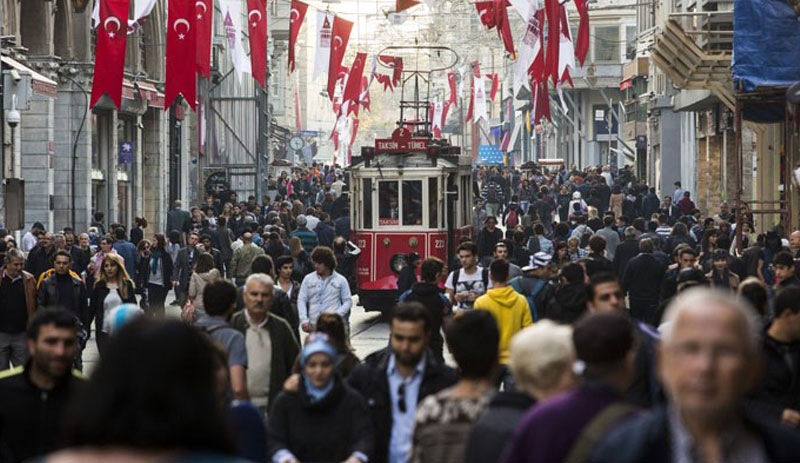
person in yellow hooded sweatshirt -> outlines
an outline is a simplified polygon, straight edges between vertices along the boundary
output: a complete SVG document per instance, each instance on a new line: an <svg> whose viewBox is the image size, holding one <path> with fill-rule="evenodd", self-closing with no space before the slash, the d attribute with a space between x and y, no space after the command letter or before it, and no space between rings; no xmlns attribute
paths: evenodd
<svg viewBox="0 0 800 463"><path fill-rule="evenodd" d="M509 275L509 262L503 259L495 259L490 266L489 277L492 283L492 287L475 301L474 309L488 311L495 317L500 333L498 350L501 369L501 378L507 390L510 386L510 377L507 366L509 359L509 349L512 337L521 330L533 323L527 300L524 296L516 292L507 282Z"/></svg>

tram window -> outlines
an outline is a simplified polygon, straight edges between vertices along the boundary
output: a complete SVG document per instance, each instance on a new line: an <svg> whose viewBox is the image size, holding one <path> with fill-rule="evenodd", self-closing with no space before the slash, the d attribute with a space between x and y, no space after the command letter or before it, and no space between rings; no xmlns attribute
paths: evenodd
<svg viewBox="0 0 800 463"><path fill-rule="evenodd" d="M395 181L381 181L378 186L379 218L379 225L399 225L399 214L400 216L399 204L398 183Z"/></svg>
<svg viewBox="0 0 800 463"><path fill-rule="evenodd" d="M363 192L362 190L363 198L362 204L363 206L363 224L364 228L368 229L372 228L372 179L366 178L363 181Z"/></svg>
<svg viewBox="0 0 800 463"><path fill-rule="evenodd" d="M429 178L428 195L430 205L429 212L429 228L435 228L439 225L438 216L439 195L438 194L438 178Z"/></svg>
<svg viewBox="0 0 800 463"><path fill-rule="evenodd" d="M403 220L403 225L409 226L422 225L423 211L422 181L403 181L403 204L402 208Z"/></svg>

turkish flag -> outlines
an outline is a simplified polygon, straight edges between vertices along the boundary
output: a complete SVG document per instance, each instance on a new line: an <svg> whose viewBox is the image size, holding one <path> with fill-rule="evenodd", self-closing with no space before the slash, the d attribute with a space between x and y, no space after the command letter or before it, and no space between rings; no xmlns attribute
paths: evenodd
<svg viewBox="0 0 800 463"><path fill-rule="evenodd" d="M393 87L392 83L391 76L386 75L378 73L373 74L376 80L383 85L384 92L388 89L393 91Z"/></svg>
<svg viewBox="0 0 800 463"><path fill-rule="evenodd" d="M369 81L366 76L362 76L361 93L359 100L359 104L364 107L365 110L370 111L371 99L369 89Z"/></svg>
<svg viewBox="0 0 800 463"><path fill-rule="evenodd" d="M398 13L405 10L415 6L421 3L420 1L416 0L396 0L396 6L395 13Z"/></svg>
<svg viewBox="0 0 800 463"><path fill-rule="evenodd" d="M307 4L297 0L292 0L290 14L290 25L289 46L288 57L290 74L295 70L295 47L301 26L304 20L308 6Z"/></svg>
<svg viewBox="0 0 800 463"><path fill-rule="evenodd" d="M495 10L496 5L494 1L490 0L491 1L480 1L475 3L475 6L479 15L479 18L482 24L486 26L487 28L492 29L497 26Z"/></svg>
<svg viewBox="0 0 800 463"><path fill-rule="evenodd" d="M181 94L193 110L196 106L196 93L195 62L196 53L195 0L169 0L167 29L166 56L165 110L169 108L176 97Z"/></svg>
<svg viewBox="0 0 800 463"><path fill-rule="evenodd" d="M545 0L545 12L548 24L547 47L545 58L545 77L552 78L554 86L558 84L559 78L558 72L559 60L560 30L560 7L559 0Z"/></svg>
<svg viewBox="0 0 800 463"><path fill-rule="evenodd" d="M329 97L332 101L334 94L338 73L334 71L340 69L342 61L344 57L352 28L353 23L337 16L336 16L333 23L328 78L328 85L327 89Z"/></svg>
<svg viewBox="0 0 800 463"><path fill-rule="evenodd" d="M404 68L403 61L402 57L396 57L388 55L379 55L379 60L389 67L393 69L392 80L392 86L395 87L401 82L402 74Z"/></svg>
<svg viewBox="0 0 800 463"><path fill-rule="evenodd" d="M197 37L196 41L197 49L196 65L198 73L208 78L210 77L210 66L211 48L213 24L213 10L214 12L213 0L195 0L195 6Z"/></svg>
<svg viewBox="0 0 800 463"><path fill-rule="evenodd" d="M447 76L448 78L449 92L449 102L457 106L456 85L455 72L449 72Z"/></svg>
<svg viewBox="0 0 800 463"><path fill-rule="evenodd" d="M578 59L582 67L583 66L589 49L589 23L588 0L575 0L575 4L580 17L578 30L575 47L575 55Z"/></svg>
<svg viewBox="0 0 800 463"><path fill-rule="evenodd" d="M262 89L266 89L267 55L267 19L266 0L247 0L249 37L252 76L260 85Z"/></svg>
<svg viewBox="0 0 800 463"><path fill-rule="evenodd" d="M358 101L361 91L362 78L365 65L366 57L366 53L357 53L349 72L345 89L343 95L343 103L348 101L351 103L348 110L348 114L354 110L354 107L358 107Z"/></svg>
<svg viewBox="0 0 800 463"><path fill-rule="evenodd" d="M490 100L494 102L499 88L499 77L497 73L490 73L485 76L490 79L491 79L492 83L490 94Z"/></svg>
<svg viewBox="0 0 800 463"><path fill-rule="evenodd" d="M511 57L515 57L515 52L510 24L507 11L507 7L510 4L505 0L496 0L495 9L495 15L498 35L502 40L506 51Z"/></svg>
<svg viewBox="0 0 800 463"><path fill-rule="evenodd" d="M129 12L129 0L99 0L99 7L100 20L98 20L95 64L90 107L94 107L98 100L107 93L117 108L121 109L121 98L126 49L128 10Z"/></svg>

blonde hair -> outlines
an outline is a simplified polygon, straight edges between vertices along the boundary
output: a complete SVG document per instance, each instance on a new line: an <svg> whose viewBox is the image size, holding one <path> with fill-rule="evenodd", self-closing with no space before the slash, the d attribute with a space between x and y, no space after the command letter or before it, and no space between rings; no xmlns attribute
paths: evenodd
<svg viewBox="0 0 800 463"><path fill-rule="evenodd" d="M572 328L567 325L559 325L549 320L542 320L516 334L511 340L510 349L509 368L514 378L520 385L523 390L529 387L546 390L554 388L559 382L565 371L571 368L575 355L574 347L572 339Z"/></svg>
<svg viewBox="0 0 800 463"><path fill-rule="evenodd" d="M107 278L103 266L107 260L112 261L117 265L118 270L116 283L117 283L120 296L124 299L129 297L128 288L124 281L130 282L132 288L136 288L134 283L128 274L125 267L123 258L117 254L112 253L108 253L103 256L100 264L101 268L100 269L99 276L95 285L100 282L107 282Z"/></svg>

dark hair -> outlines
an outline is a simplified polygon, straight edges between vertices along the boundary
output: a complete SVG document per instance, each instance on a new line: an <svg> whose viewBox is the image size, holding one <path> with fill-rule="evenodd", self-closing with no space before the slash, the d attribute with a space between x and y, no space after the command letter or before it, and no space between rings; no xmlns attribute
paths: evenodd
<svg viewBox="0 0 800 463"><path fill-rule="evenodd" d="M280 255L275 262L275 266L277 270L280 270L283 266L287 264L292 264L292 266L294 262L292 257L290 256L284 255Z"/></svg>
<svg viewBox="0 0 800 463"><path fill-rule="evenodd" d="M422 281L430 283L435 282L438 276L444 268L444 262L440 259L436 257L429 257L424 259L421 265L420 270L420 274Z"/></svg>
<svg viewBox="0 0 800 463"><path fill-rule="evenodd" d="M606 239L599 235L592 235L589 240L589 247L593 253L602 254L605 249L606 245Z"/></svg>
<svg viewBox="0 0 800 463"><path fill-rule="evenodd" d="M179 450L183 452L202 451L232 455L235 450L232 435L227 426L227 412L220 402L216 374L219 367L210 338L193 327L178 321L155 321L142 317L125 326L110 342L103 358L86 387L80 390L65 414L68 420L64 436L68 446L126 447L145 450Z"/></svg>
<svg viewBox="0 0 800 463"><path fill-rule="evenodd" d="M470 241L469 242L465 242L460 245L457 249L457 254L459 254L462 250L465 251L469 252L474 255L478 255L478 250L477 245Z"/></svg>
<svg viewBox="0 0 800 463"><path fill-rule="evenodd" d="M156 233L154 237L156 241L156 246L154 246L155 249L164 250L166 249L166 240L164 234L160 234Z"/></svg>
<svg viewBox="0 0 800 463"><path fill-rule="evenodd" d="M794 267L795 263L792 254L787 251L781 251L774 256L773 261L773 265L779 265L789 267Z"/></svg>
<svg viewBox="0 0 800 463"><path fill-rule="evenodd" d="M77 333L78 323L78 319L69 311L61 309L54 309L50 308L37 311L35 316L29 323L26 334L27 339L35 341L38 337L42 326L54 324L57 328L66 329L75 329Z"/></svg>
<svg viewBox="0 0 800 463"><path fill-rule="evenodd" d="M738 290L740 296L750 303L759 317L763 317L767 315L769 298L767 289L759 280L748 278L739 285Z"/></svg>
<svg viewBox="0 0 800 463"><path fill-rule="evenodd" d="M334 312L324 312L318 317L314 331L327 334L330 342L336 349L338 353L352 352L353 350L349 343L348 339L345 332L345 327L343 319L340 315Z"/></svg>
<svg viewBox="0 0 800 463"><path fill-rule="evenodd" d="M211 241L211 237L209 234L205 233L199 235L199 240L202 242L206 240L207 240Z"/></svg>
<svg viewBox="0 0 800 463"><path fill-rule="evenodd" d="M414 322L414 323L422 321L426 334L430 331L432 322L430 313L420 302L404 302L396 305L392 310L390 321L390 328L395 320L406 322Z"/></svg>
<svg viewBox="0 0 800 463"><path fill-rule="evenodd" d="M232 309L237 300L237 289L233 284L226 280L219 280L208 283L203 290L203 298L204 308L208 315L215 316L222 316Z"/></svg>
<svg viewBox="0 0 800 463"><path fill-rule="evenodd" d="M583 282L585 274L583 266L577 263L570 262L564 265L559 274L570 284L576 283Z"/></svg>
<svg viewBox="0 0 800 463"><path fill-rule="evenodd" d="M125 229L121 227L117 227L114 231L114 236L116 240L124 240L125 238Z"/></svg>
<svg viewBox="0 0 800 463"><path fill-rule="evenodd" d="M58 250L54 255L54 262L56 258L60 256L68 258L69 262L72 262L72 257L70 253L65 250L61 249L63 250Z"/></svg>
<svg viewBox="0 0 800 463"><path fill-rule="evenodd" d="M509 275L509 263L504 259L494 259L490 265L490 276L493 281L502 282L507 282Z"/></svg>
<svg viewBox="0 0 800 463"><path fill-rule="evenodd" d="M613 273L609 272L598 272L591 275L589 284L587 287L587 299L590 301L594 300L595 294L595 288L602 284L610 283L614 283L619 284L619 280Z"/></svg>
<svg viewBox="0 0 800 463"><path fill-rule="evenodd" d="M775 318L780 317L783 312L787 310L794 314L800 312L800 287L794 286L789 286L777 293L774 303L774 314Z"/></svg>
<svg viewBox="0 0 800 463"><path fill-rule="evenodd" d="M319 263L324 265L333 271L337 265L337 261L331 248L324 246L316 246L312 251L311 256L311 260L316 263Z"/></svg>
<svg viewBox="0 0 800 463"><path fill-rule="evenodd" d="M649 238L642 238L639 243L639 250L641 253L648 254L652 254L654 250L654 248L653 241Z"/></svg>
<svg viewBox="0 0 800 463"><path fill-rule="evenodd" d="M269 275L272 275L274 271L273 262L271 256L265 254L261 254L253 258L251 266L251 273L261 273Z"/></svg>
<svg viewBox="0 0 800 463"><path fill-rule="evenodd" d="M690 254L695 257L697 257L697 253L695 249L688 245L687 245L677 250L676 255L679 260L683 254Z"/></svg>
<svg viewBox="0 0 800 463"><path fill-rule="evenodd" d="M728 261L730 254L724 249L715 249L712 253L712 261L714 261L723 260Z"/></svg>
<svg viewBox="0 0 800 463"><path fill-rule="evenodd" d="M537 235L544 235L545 231L544 225L540 223L536 223L533 228L534 234Z"/></svg>
<svg viewBox="0 0 800 463"><path fill-rule="evenodd" d="M499 330L493 315L487 311L481 310L474 310L462 313L452 319L445 327L445 337L450 350L459 367L462 378L473 379L491 378L498 362Z"/></svg>
<svg viewBox="0 0 800 463"><path fill-rule="evenodd" d="M194 266L194 272L199 274L208 272L215 268L214 261L213 257L207 253L199 253L195 261Z"/></svg>
<svg viewBox="0 0 800 463"><path fill-rule="evenodd" d="M168 232L168 238L171 243L179 243L181 239L181 232L177 230L172 230Z"/></svg>
<svg viewBox="0 0 800 463"><path fill-rule="evenodd" d="M609 227L613 225L615 221L614 217L610 215L606 215L603 219L603 222L604 226Z"/></svg>

